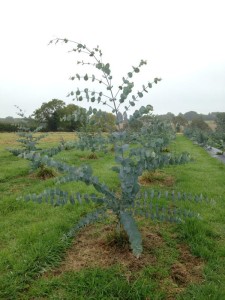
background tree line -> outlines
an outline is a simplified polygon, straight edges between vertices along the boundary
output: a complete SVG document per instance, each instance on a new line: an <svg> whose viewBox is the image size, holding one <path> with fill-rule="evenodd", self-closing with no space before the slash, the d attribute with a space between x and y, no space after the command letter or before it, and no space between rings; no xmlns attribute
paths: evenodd
<svg viewBox="0 0 225 300"><path fill-rule="evenodd" d="M207 132L214 131L225 132L225 112L213 112L206 115L202 114L198 114L198 113L194 111L190 111L183 114L179 113L177 116L170 112L166 114L162 115L158 115L158 118L162 120L168 121L173 124L174 128L177 132L182 132L187 128L196 129L201 130Z"/></svg>
<svg viewBox="0 0 225 300"><path fill-rule="evenodd" d="M40 107L34 111L32 115L27 120L30 128L35 128L42 125L43 131L80 131L87 124L88 118L86 109L71 103L67 105L64 101L57 99L52 99L51 101L42 103ZM225 132L225 112L213 112L205 115L203 114L199 114L194 111L190 111L183 114L179 113L177 116L170 112L163 115L156 115L159 119L171 122L177 132L181 132L186 128L196 128L205 131L210 131L212 130L207 122L210 121L215 121L216 131ZM0 118L0 132L13 132L17 131L23 119L21 118L14 118L9 116L5 118ZM113 114L102 111L101 116L97 115L100 119L98 123L98 128L94 128L94 124L91 129L94 131L100 129L103 131L107 132L109 128L113 127L115 123L115 117ZM79 109L79 115L83 117L76 121L75 118L69 117L74 115ZM101 124L101 128L99 128L99 124Z"/></svg>
<svg viewBox="0 0 225 300"><path fill-rule="evenodd" d="M76 131L81 131L83 126L84 128L89 120L90 122L86 109L76 105L72 104L67 105L64 101L57 99L52 99L51 101L42 103L41 107L35 110L30 117L26 118L18 118L8 117L0 119L0 131L13 132L17 131L19 127L26 119L26 123L29 128L33 129L42 126L42 130L47 132L52 131L69 131L67 132ZM111 113L109 113L102 111L99 117L101 119L99 123L101 128L94 128L94 124L92 130L96 130L100 129L103 131L108 131L108 128L113 127L115 123L115 116ZM79 111L79 116L80 116L78 120L71 117ZM94 116L91 117L94 118Z"/></svg>

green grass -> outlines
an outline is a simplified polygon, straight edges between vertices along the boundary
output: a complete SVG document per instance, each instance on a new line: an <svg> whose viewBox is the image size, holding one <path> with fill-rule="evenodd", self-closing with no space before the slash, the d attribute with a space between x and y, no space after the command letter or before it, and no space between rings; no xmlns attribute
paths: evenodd
<svg viewBox="0 0 225 300"><path fill-rule="evenodd" d="M157 285L154 281L149 284L143 277L135 279L130 285L117 266L109 269L90 269L78 272L69 272L57 278L52 278L47 280L42 280L39 282L39 286L30 291L32 296L37 297L46 297L50 299L127 299L127 300L145 299L149 296L154 297L153 299L162 299L162 293L157 289ZM29 294L27 300L30 297Z"/></svg>
<svg viewBox="0 0 225 300"><path fill-rule="evenodd" d="M119 262L113 266L101 267L92 267L76 271L66 271L59 274L48 272L56 268L65 260L67 250L71 248L71 241L63 242L62 237L84 214L93 209L93 205L55 207L45 204L26 203L16 200L18 196L25 195L31 192L39 193L48 187L54 186L54 179L41 180L29 173L29 162L14 156L5 150L6 147L16 147L16 134L0 134L0 280L0 299L168 299L171 295L169 290L173 289L172 299L225 299L225 169L225 165L208 155L204 150L180 135L170 147L176 152L188 151L193 157L193 161L185 165L168 167L163 171L174 178L175 182L174 186L164 188L179 191L206 194L216 201L208 203L190 203L184 204L193 210L199 212L202 219L188 221L180 225L152 223L152 221L140 219L137 224L148 232L157 234L163 241L160 246L147 249L156 259L155 263L150 263L136 270L131 270ZM98 153L98 160L87 160L88 152L69 150L57 154L55 158L71 164L79 165L85 163L90 163L93 167L94 173L114 190L119 189L119 183L116 173L108 171L114 164L111 154ZM171 268L180 258L181 254L179 250L180 245L185 245L191 249L192 254L199 258L203 264L203 280L200 284L195 283L182 286L171 280ZM70 183L65 185L64 189L78 191L85 193L94 192L93 187L80 183ZM53 134L44 140L42 146L49 147L55 145L60 138L60 134ZM176 292L182 287L181 293ZM157 182L153 187L158 188Z"/></svg>

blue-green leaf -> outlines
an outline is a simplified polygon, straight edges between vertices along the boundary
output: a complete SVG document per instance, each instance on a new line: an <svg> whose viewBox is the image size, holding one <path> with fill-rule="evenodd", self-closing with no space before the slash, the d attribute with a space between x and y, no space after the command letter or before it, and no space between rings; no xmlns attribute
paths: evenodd
<svg viewBox="0 0 225 300"><path fill-rule="evenodd" d="M143 97L143 93L139 92L138 91L138 95L141 99Z"/></svg>

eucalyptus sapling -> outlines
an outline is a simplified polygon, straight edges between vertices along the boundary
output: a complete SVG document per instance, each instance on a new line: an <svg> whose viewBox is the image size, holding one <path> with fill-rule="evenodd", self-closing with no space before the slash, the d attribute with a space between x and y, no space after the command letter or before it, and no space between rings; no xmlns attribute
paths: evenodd
<svg viewBox="0 0 225 300"><path fill-rule="evenodd" d="M43 128L42 126L39 126L34 129L30 128L33 123L33 119L30 117L26 117L24 111L23 113L22 109L17 106L16 106L19 111L17 114L22 118L21 120L21 124L19 125L17 135L20 137L16 140L20 143L20 148L7 148L7 150L16 156L22 157L26 155L28 155L32 152L38 152L42 155L47 155L50 157L55 155L63 150L64 150L64 146L62 142L60 142L58 146L48 149L41 149L39 143L42 139L46 137L48 135L45 133L40 133ZM41 172L44 172L45 168L45 166L41 163L37 161L32 161L31 166L30 164L31 171L33 171L39 168ZM54 170L52 170L52 173L54 173ZM47 171L51 172L51 170Z"/></svg>
<svg viewBox="0 0 225 300"><path fill-rule="evenodd" d="M111 133L96 144L93 135L89 135L87 131L79 134L79 142L82 149L103 150L95 145L103 144L105 148L107 143L114 144L115 162L113 169L118 175L120 184L119 192L114 192L94 175L89 165L77 167L58 162L47 156L42 156L36 153L31 153L24 156L34 161L43 162L49 166L53 166L66 174L58 179L58 184L75 181L82 181L89 185L93 185L97 193L90 195L70 194L57 189L47 190L39 195L27 195L26 200L33 200L38 202L47 201L53 204L62 205L69 201L73 204L84 200L87 202L91 201L99 205L97 210L90 213L80 220L70 231L70 235L75 234L79 228L107 215L110 210L116 217L118 230L125 230L129 238L131 248L135 256L139 257L143 251L141 235L135 220L135 215L139 214L159 220L164 221L179 222L184 217L192 216L191 213L176 209L171 210L168 206L161 203L155 204L151 202L156 198L173 199L183 197L165 194L146 193L142 194L138 180L145 170L154 170L168 165L186 163L189 159L187 152L177 156L170 153L163 151L174 136L170 128L152 116L152 105L140 106L128 118L128 112L137 105L138 101L156 84L162 79L156 77L152 82L148 82L135 92L133 78L147 62L142 59L137 66L133 66L118 86L114 85L110 64L103 62L102 52L98 46L92 49L83 44L72 41L57 38L49 43L70 43L74 45L71 51L88 57L92 62L81 60L78 64L92 66L98 74L74 74L69 78L73 81L82 81L91 83L88 88L81 89L77 87L75 91L71 91L68 95L78 102L85 101L94 105L96 104L105 105L115 116L115 124ZM95 82L100 86L102 90L96 91L90 85ZM90 116L98 113L97 109L90 107L89 112ZM134 126L135 122L140 125L137 131ZM73 118L80 118L77 114Z"/></svg>

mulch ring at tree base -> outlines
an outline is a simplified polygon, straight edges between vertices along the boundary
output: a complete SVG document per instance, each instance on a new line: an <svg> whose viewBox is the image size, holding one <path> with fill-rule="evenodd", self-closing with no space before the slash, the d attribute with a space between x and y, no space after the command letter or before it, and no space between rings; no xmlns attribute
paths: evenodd
<svg viewBox="0 0 225 300"><path fill-rule="evenodd" d="M49 277L60 276L62 273L70 271L77 271L88 268L108 268L119 264L121 267L128 282L130 282L139 276L140 272L149 266L158 268L158 263L157 252L165 248L165 259L167 254L170 262L169 252L167 253L168 246L160 233L161 226L156 225L141 228L141 232L143 240L143 252L140 258L134 257L127 243L121 247L114 243L110 242L107 237L111 235L114 231L113 225L98 225L86 226L76 237L72 245L66 254L65 258L60 267L44 274L44 277ZM174 251L178 251L177 259L172 262L168 271L168 275L164 276L158 273L151 274L154 278L158 280L161 289L168 295L168 299L174 299L174 295L181 293L190 283L201 283L203 280L202 272L203 266L203 260L192 255L186 245L177 244Z"/></svg>
<svg viewBox="0 0 225 300"><path fill-rule="evenodd" d="M170 187L174 185L175 183L175 178L172 176L165 173L161 170L156 170L158 171L146 171L140 176L138 181L141 186L147 186L158 185L161 187Z"/></svg>

